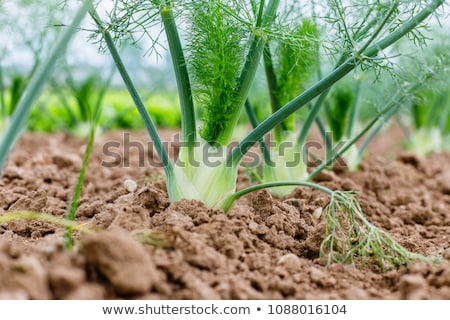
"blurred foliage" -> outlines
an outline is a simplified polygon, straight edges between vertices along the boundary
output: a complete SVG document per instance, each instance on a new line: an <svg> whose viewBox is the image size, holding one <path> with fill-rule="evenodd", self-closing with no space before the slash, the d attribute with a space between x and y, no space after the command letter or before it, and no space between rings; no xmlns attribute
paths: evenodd
<svg viewBox="0 0 450 320"><path fill-rule="evenodd" d="M85 111L81 111L80 104L76 97L70 94L70 90L67 87L62 93L66 100L65 105L61 100L54 92L47 90L41 97L33 109L30 116L28 124L29 130L34 131L52 132L63 131L74 133L83 136L88 128L86 124L87 119ZM101 113L99 122L99 126L103 131L117 129L140 129L145 127L127 91L123 89L110 89L106 93L101 105ZM180 115L176 93L164 92L160 92L149 96L146 101L147 108L158 126L170 128L176 128L180 126ZM9 98L10 94L8 91L5 96Z"/></svg>
<svg viewBox="0 0 450 320"><path fill-rule="evenodd" d="M127 92L122 85L113 79L106 79L111 66L105 63L102 55L95 55L96 46L93 52L85 52L88 48L78 49L80 42L74 41L64 58L59 61L50 83L32 109L28 122L28 130L46 132L65 131L80 136L87 136L89 129L89 123L97 106L102 109L99 124L102 131L122 128L137 129L145 127ZM48 52L56 37L65 27L65 19L77 7L77 3L58 0L21 0L17 1L0 1L0 39L4 40L0 44L0 129L12 114L24 91L30 78ZM146 85L142 92L147 98L146 104L157 125L165 127L177 127L180 123L179 105L176 93L170 91L172 86L169 72L141 62L143 58L142 50L125 45L122 49L128 55L127 63L134 72L137 83L145 83ZM79 40L86 41L85 30L79 30ZM149 87L149 78L152 82ZM105 89L104 96L101 90Z"/></svg>
<svg viewBox="0 0 450 320"><path fill-rule="evenodd" d="M349 115L356 102L357 96L357 85L356 81L349 81L348 78L335 85L331 91L325 104L325 113L330 130L333 134L333 141L341 141L344 137L345 131L349 121L350 121Z"/></svg>

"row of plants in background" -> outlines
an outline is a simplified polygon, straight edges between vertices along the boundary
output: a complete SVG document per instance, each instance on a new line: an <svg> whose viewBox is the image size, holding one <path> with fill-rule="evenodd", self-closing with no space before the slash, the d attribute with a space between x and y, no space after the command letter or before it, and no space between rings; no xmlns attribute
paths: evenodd
<svg viewBox="0 0 450 320"><path fill-rule="evenodd" d="M43 62L51 47L58 35L60 29L56 28L47 28L48 25L56 24L61 17L61 13L60 6L54 1L46 1L39 0L31 2L17 2L1 3L3 10L8 10L8 14L4 14L0 15L0 24L2 33L8 35L8 41L3 41L0 46L0 131L2 131L7 127L10 118L14 112L32 76L36 73ZM30 16L26 16L22 14L23 5L35 14ZM14 61L23 63L17 67L14 68ZM32 24L37 28L31 28Z"/></svg>
<svg viewBox="0 0 450 320"><path fill-rule="evenodd" d="M25 130L26 122L30 113L31 107L40 95L43 90L46 83L50 77L58 60L64 53L68 44L75 33L81 22L92 5L92 1L86 0L81 8L77 12L71 23L66 29L64 33L62 33L44 61L37 66L26 87L20 97L8 121L5 121L6 125L2 131L0 147L0 168L3 170L6 160L11 150L14 146L21 133Z"/></svg>
<svg viewBox="0 0 450 320"><path fill-rule="evenodd" d="M93 76L89 76L83 81L76 81L77 88L55 84L50 81L49 87L33 105L26 126L29 131L50 132L66 131L80 137L87 136L87 121L84 102L80 102L80 94L92 95L85 101L93 100L93 95L98 95L98 89L102 87L103 80ZM99 127L104 131L119 129L140 129L144 127L138 113L131 100L127 91L111 88L104 93L101 102L102 114L99 120ZM178 128L180 124L180 113L174 93L170 92L150 93L145 101L146 109L154 116L156 125L168 128ZM24 86L18 91L17 86L10 81L5 87L3 94L4 103L5 107L1 119L6 123L14 111L14 107L24 90Z"/></svg>
<svg viewBox="0 0 450 320"><path fill-rule="evenodd" d="M306 6L299 1L259 0L142 1L122 0L115 1L112 10L105 15L97 13L91 1L86 0L69 27L61 35L61 39L32 76L17 104L0 145L0 163L2 167L46 81L58 57L62 57L65 47L88 9L96 27L95 34L110 54L162 161L170 200L195 199L203 202L206 206L228 212L239 197L263 188L269 188L282 197L298 186L312 187L328 194L331 200L325 209L327 225L321 252L328 262L351 262L357 256L377 264L383 269L426 257L409 252L397 243L385 232L373 226L365 218L354 193L331 190L310 181L322 170L329 168L338 157L346 155L351 168L356 169L369 142L405 102L414 101L412 116L418 115L417 99L409 99L427 80L434 79L435 70L447 64L445 59L436 59L437 67L424 70L412 81L399 84L394 95L377 105L376 112L357 128L367 75L370 70L383 84L388 73L393 79L402 78L402 73L386 55L402 54L402 47L395 45L407 37L422 43L426 38L421 32L428 18L438 10L445 0L380 2L376 1L352 1L344 5L341 1L329 0L322 6ZM151 35L165 33L176 79L179 98L182 148L175 162L170 158L158 133L154 120L156 112L149 112L134 83L117 47L129 35L134 41L142 35ZM124 118L120 113L111 115L102 107L108 99L111 75L106 81L92 76L82 81L67 76L65 85L55 81L51 90L64 111L54 117L65 120L75 129L87 123L89 138L74 196L67 210L66 220L73 223L96 130L99 125L109 127L100 121L102 113L106 122ZM261 183L242 190L236 190L237 171L244 157L257 142L261 147L265 163L260 173ZM314 124L318 126L328 152L317 168L308 173L304 159L295 166L287 165L297 153L302 155L302 148ZM257 119L262 113L255 109L250 95L261 64L264 68L272 114L262 119ZM228 153L228 149L244 108L254 128ZM65 235L66 247L71 248L73 225L69 224ZM358 76L352 85L341 86L342 81L354 71ZM165 45L162 40L151 38L153 49ZM265 140L271 133L276 145L269 149ZM332 144L344 140L343 148L333 152ZM291 148L282 152L281 145L289 141ZM364 136L365 140L358 150L355 143ZM149 29L162 25L162 30L155 33ZM214 153L214 165L206 159ZM331 130L335 136L326 134ZM425 120L434 119L435 114Z"/></svg>
<svg viewBox="0 0 450 320"><path fill-rule="evenodd" d="M1 3L3 12L0 16L1 33L9 40L0 43L0 132L5 128L30 80L51 50L52 45L60 33L66 26L66 19L76 10L76 3L67 3L57 0L36 0ZM85 107L80 95L88 95L85 100L92 100L101 88L113 80L108 77L110 72L107 65L97 66L95 62L89 63L92 58L97 59L91 52L89 59L83 58L82 63L73 55L74 49L70 46L68 51L55 63L58 71L49 77L50 84L44 91L41 97L34 102L30 116L27 120L27 129L34 131L54 132L64 130L80 136L88 136L88 129ZM99 120L99 126L104 130L119 128L139 129L143 126L133 105L126 91L112 83L107 88L108 93L103 96L102 105L103 113ZM150 87L146 84L148 93L145 97L146 106L151 113L155 115L155 120L158 125L173 128L179 126L180 118L174 94L155 82L165 84L169 81L160 75ZM164 74L164 70L148 68L153 73ZM85 40L83 33L77 40ZM132 50L127 50L128 53L137 54ZM96 103L92 101L86 103Z"/></svg>

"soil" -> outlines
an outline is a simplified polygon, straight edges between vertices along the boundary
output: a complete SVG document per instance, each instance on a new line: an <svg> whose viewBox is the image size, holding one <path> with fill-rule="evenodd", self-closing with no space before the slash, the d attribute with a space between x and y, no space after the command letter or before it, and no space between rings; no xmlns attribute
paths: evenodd
<svg viewBox="0 0 450 320"><path fill-rule="evenodd" d="M201 202L185 200L171 204L168 199L162 169L147 164L139 166L138 147L133 147L130 156L117 159L114 167L102 166L102 160L112 162L101 149L107 141L123 141L123 133L116 132L98 136L75 220L92 231L76 235L75 248L70 251L63 251L63 227L38 220L18 220L0 225L0 299L7 299L355 299L450 299L450 153L436 153L423 160L401 151L399 133L388 132L378 139L358 172L349 172L341 168L320 175L315 181L334 189L358 191L358 198L369 221L391 235L409 250L429 256L442 255L441 264L419 262L382 273L375 265L354 265L334 264L327 266L319 256L319 247L324 235L324 217L320 213L330 200L325 194L308 188L298 188L284 199L275 198L267 191L260 191L240 199L226 216L222 211L208 209ZM20 211L33 211L63 217L76 183L86 142L62 133L49 135L27 133L22 138L9 160L0 183L0 215ZM146 133L131 133L132 141L149 142ZM128 189L123 185L126 178L137 181L137 190ZM247 177L242 171L239 176L239 187L250 185ZM171 139L173 132L163 132L165 139ZM127 168L123 166L125 161L131 162Z"/></svg>

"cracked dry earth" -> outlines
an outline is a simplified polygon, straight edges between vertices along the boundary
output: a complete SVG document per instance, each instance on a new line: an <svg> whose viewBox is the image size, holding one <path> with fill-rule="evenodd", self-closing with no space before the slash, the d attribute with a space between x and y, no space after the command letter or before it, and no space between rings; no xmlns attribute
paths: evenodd
<svg viewBox="0 0 450 320"><path fill-rule="evenodd" d="M121 141L124 134L117 132L98 136L75 221L92 231L76 235L75 249L68 252L63 250L63 230L60 226L37 220L18 220L0 225L0 299L112 299L117 298L140 299L450 299L450 153L433 154L426 159L419 159L411 155L387 151L396 149L381 138L372 148L370 155L358 172L339 171L322 173L315 181L330 188L358 191L358 198L367 217L373 224L385 230L409 250L429 256L442 255L443 259L439 266L420 262L382 273L373 265L350 265L334 264L327 267L319 256L319 248L324 232L324 217L317 214L330 201L326 195L308 188L298 188L284 199L279 199L264 190L240 199L227 216L221 211L208 209L198 202L186 200L170 204L166 193L162 169L147 165L138 167L137 147L125 161L131 161L126 169L119 163L113 168L102 166L102 147L106 141ZM63 217L74 188L81 164L85 142L61 133L49 135L26 133L12 154L0 182L0 215L26 210ZM135 179L139 186L131 193L123 185L126 179ZM147 142L146 134L137 132L131 135L133 140ZM250 184L248 178L241 172L238 185L242 187ZM167 140L172 132L163 132Z"/></svg>

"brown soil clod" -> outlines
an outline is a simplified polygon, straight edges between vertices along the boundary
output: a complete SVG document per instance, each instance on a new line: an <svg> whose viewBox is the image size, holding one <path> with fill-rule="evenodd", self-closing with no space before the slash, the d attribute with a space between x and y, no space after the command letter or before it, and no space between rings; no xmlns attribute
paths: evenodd
<svg viewBox="0 0 450 320"><path fill-rule="evenodd" d="M127 233L117 231L115 232L105 232L86 236L81 243L80 253L85 257L88 265L105 277L116 293L120 295L131 295L142 294L150 290L154 285L158 278L156 268L154 264L142 246L131 238Z"/></svg>

